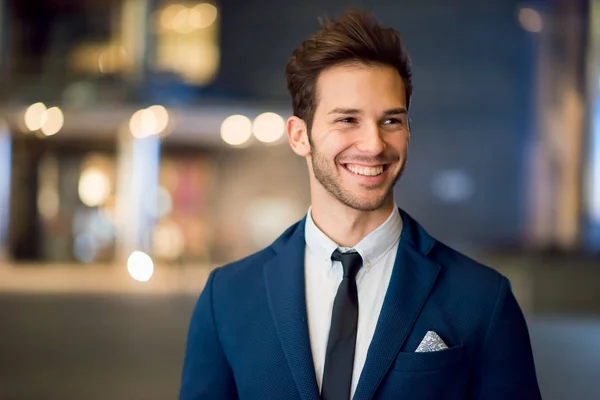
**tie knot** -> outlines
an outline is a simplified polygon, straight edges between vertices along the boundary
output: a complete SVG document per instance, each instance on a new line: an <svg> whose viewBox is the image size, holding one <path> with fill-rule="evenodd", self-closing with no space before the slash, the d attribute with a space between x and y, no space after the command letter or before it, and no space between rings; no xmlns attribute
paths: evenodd
<svg viewBox="0 0 600 400"><path fill-rule="evenodd" d="M344 274L344 278L348 277L355 278L359 270L362 266L363 262L362 258L358 252L354 251L345 253L340 251L337 248L333 253L331 257L332 261L339 261L342 263Z"/></svg>

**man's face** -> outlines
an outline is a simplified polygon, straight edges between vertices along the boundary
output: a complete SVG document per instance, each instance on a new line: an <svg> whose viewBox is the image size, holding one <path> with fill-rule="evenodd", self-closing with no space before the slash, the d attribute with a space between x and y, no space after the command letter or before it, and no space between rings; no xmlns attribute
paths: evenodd
<svg viewBox="0 0 600 400"><path fill-rule="evenodd" d="M344 64L323 71L317 81L316 109L310 134L311 149L308 158L309 167L312 171L311 180L316 180L328 194L347 206L359 211L371 211L379 209L391 198L394 185L401 175L406 162L409 137L404 83L398 72L391 67L378 65Z"/></svg>

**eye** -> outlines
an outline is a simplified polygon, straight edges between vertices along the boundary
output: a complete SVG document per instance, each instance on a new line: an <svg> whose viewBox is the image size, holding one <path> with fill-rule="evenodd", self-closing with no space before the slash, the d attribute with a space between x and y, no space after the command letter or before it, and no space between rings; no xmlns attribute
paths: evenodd
<svg viewBox="0 0 600 400"><path fill-rule="evenodd" d="M398 124L403 125L404 123L401 119L395 118L390 118L384 121L384 125L389 125Z"/></svg>
<svg viewBox="0 0 600 400"><path fill-rule="evenodd" d="M339 122L349 124L353 124L357 122L357 119L353 117L345 117L337 120L336 122Z"/></svg>

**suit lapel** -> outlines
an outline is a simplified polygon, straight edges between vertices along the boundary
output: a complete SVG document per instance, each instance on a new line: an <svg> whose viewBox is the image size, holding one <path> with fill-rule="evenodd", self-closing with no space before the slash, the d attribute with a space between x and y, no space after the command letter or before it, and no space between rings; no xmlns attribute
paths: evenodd
<svg viewBox="0 0 600 400"><path fill-rule="evenodd" d="M278 254L264 266L264 274L269 302L271 312L282 347L300 396L304 400L318 400L319 396L310 342L307 319L305 291L304 268L304 253L305 249L304 230L304 219L290 232L288 237L277 241L273 248Z"/></svg>
<svg viewBox="0 0 600 400"><path fill-rule="evenodd" d="M374 335L368 351L367 358L355 393L354 400L363 400L372 399L377 389L398 353L420 312L434 284L441 267L424 256L429 250L423 246L430 248L433 243L428 235L419 244L419 236L426 235L407 214L401 212L403 219L403 229L390 281Z"/></svg>

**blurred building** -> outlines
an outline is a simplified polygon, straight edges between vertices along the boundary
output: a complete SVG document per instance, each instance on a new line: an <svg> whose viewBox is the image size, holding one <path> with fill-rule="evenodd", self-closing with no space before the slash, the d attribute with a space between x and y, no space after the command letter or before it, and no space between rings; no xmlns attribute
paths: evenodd
<svg viewBox="0 0 600 400"><path fill-rule="evenodd" d="M89 399L175 398L178 389L189 317L211 267L239 258L268 244L287 226L303 216L310 204L305 161L288 149L283 123L292 111L283 69L294 47L318 26L318 16L336 15L350 5L360 5L401 32L413 60L415 92L411 104L411 145L407 170L395 191L397 203L421 222L432 235L495 268L509 278L517 300L527 316L541 389L545 400L598 398L600 289L600 119L600 0L307 0L291 2L275 0L0 0L0 316L0 398Z"/></svg>
<svg viewBox="0 0 600 400"><path fill-rule="evenodd" d="M3 2L3 35L2 114L11 133L11 184L7 233L3 236L9 257L16 260L94 263L111 262L140 249L165 262L208 262L244 254L274 232L285 227L281 224L301 217L307 204L307 195L291 197L296 181L304 179L292 163L279 162L291 155L280 145L289 106L279 99L252 95L222 73L222 7L217 3L127 0L104 2L61 1ZM226 56L231 76L240 65L239 60L228 61ZM262 157L264 151L275 157ZM257 235L244 234L256 230Z"/></svg>
<svg viewBox="0 0 600 400"><path fill-rule="evenodd" d="M142 251L165 263L220 263L240 257L269 243L287 226L304 215L309 203L305 164L287 148L283 122L291 113L283 68L293 48L317 26L318 15L335 15L346 7L346 2L310 0L286 4L273 0L257 2L232 1L124 0L97 1L1 0L0 9L0 116L5 122L0 125L0 245L6 258L19 261L110 263L127 258L133 251ZM413 139L407 171L396 190L397 202L442 240L465 251L519 251L543 248L600 249L600 128L598 105L600 19L597 1L482 1L478 0L402 2L378 0L364 3L381 21L401 31L413 58L415 90L411 111Z"/></svg>

